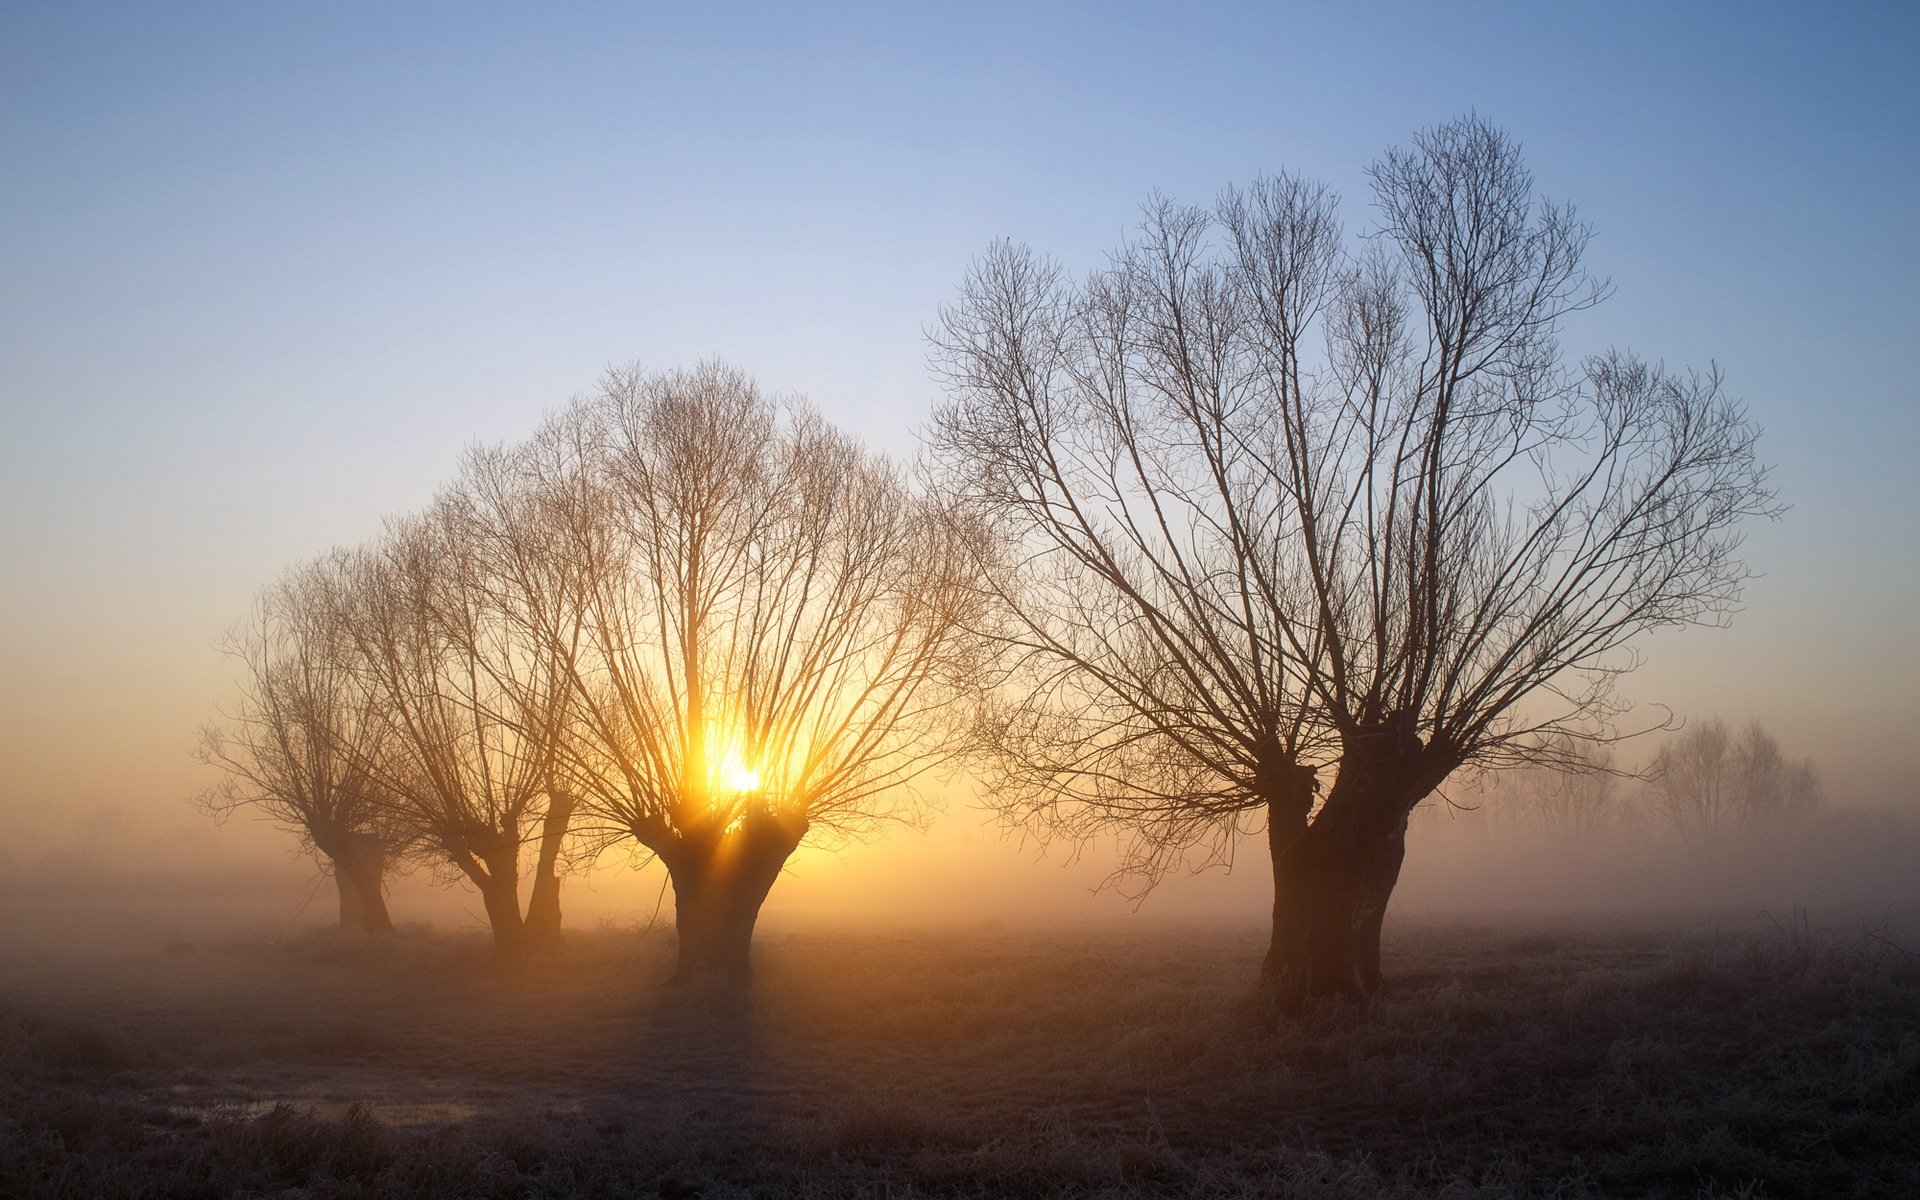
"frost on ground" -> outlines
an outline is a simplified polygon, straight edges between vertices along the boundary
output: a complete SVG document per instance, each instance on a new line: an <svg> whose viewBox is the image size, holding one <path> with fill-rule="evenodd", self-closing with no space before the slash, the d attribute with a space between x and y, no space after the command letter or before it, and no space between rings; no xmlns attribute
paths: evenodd
<svg viewBox="0 0 1920 1200"><path fill-rule="evenodd" d="M516 973L493 968L480 941L416 932L377 947L322 938L100 957L16 954L0 960L0 1194L19 1197L123 1195L482 1196L1816 1196L1920 1194L1920 938L1871 917L1815 927L1801 921L1443 923L1402 920L1389 949L1393 986L1365 1009L1332 1002L1296 1022L1268 1025L1248 1001L1257 931L794 933L766 937L748 1007L714 1012L661 993L671 946L653 934L581 934L562 958Z"/></svg>

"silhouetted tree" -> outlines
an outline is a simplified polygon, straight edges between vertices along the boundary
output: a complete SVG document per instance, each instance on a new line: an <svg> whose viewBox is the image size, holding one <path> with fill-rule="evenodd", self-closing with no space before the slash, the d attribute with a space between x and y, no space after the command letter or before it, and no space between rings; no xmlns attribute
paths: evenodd
<svg viewBox="0 0 1920 1200"><path fill-rule="evenodd" d="M1774 511L1747 419L1713 376L1677 375L1613 354L1569 368L1554 341L1559 319L1605 295L1579 264L1587 233L1568 209L1538 200L1515 144L1482 120L1467 117L1427 132L1371 169L1381 225L1363 253L1349 253L1328 191L1288 176L1224 194L1211 213L1158 201L1111 266L1077 286L1021 248L997 247L975 269L935 337L953 391L935 435L955 488L1019 537L1027 579L991 588L1005 600L1003 643L1060 684L1013 700L1015 729L1111 727L1075 745L1136 744L1155 772L1192 775L1191 812L1218 821L1226 808L1264 807L1277 896L1264 976L1283 1005L1326 992L1370 993L1379 983L1379 928L1402 861L1408 813L1457 768L1535 756L1545 733L1580 730L1613 714L1612 680L1633 663L1629 642L1648 628L1723 619L1746 572L1735 555L1741 518ZM1012 737L1006 802L1044 823L1085 805L1183 837L1177 787L1083 783L1073 757ZM1057 580L1101 598L1094 629L1129 666L1118 670L1056 631L1063 618L1033 600ZM1317 807L1302 780L1325 742L1337 770ZM1193 676L1169 697L1166 679Z"/></svg>
<svg viewBox="0 0 1920 1200"><path fill-rule="evenodd" d="M579 805L579 789L568 782L564 767L569 739L577 735L572 716L573 675L583 648L593 560L572 560L566 503L552 489L570 447L550 433L517 446L474 449L464 461L459 486L440 501L438 515L460 547L464 587L481 598L487 615L479 625L494 629L473 651L504 701L499 712L543 759L537 847L523 926L530 944L550 947L559 941L561 928L560 880L566 856L589 859L600 845L574 846L572 822Z"/></svg>
<svg viewBox="0 0 1920 1200"><path fill-rule="evenodd" d="M568 539L556 561L586 592L581 642L554 649L571 674L577 733L564 744L569 784L599 821L658 857L672 880L679 942L677 978L737 986L747 979L751 933L769 889L803 837L857 833L916 811L910 783L967 745L973 644L965 635L964 528L910 488L897 471L795 401L776 405L738 372L711 365L657 376L622 371L542 432L547 527Z"/></svg>
<svg viewBox="0 0 1920 1200"><path fill-rule="evenodd" d="M1245 317L1219 277L1199 263L1208 217L1155 202L1139 239L1122 248L1111 267L1078 286L1022 248L998 247L979 263L935 336L955 400L936 414L935 437L949 485L1017 552L981 561L978 579L992 602L988 634L1004 648L1006 677L992 721L985 795L1007 815L1045 833L1081 838L1108 826L1131 832L1124 869L1150 884L1197 852L1205 863L1227 860L1248 813L1278 830L1311 811L1317 787L1312 761L1326 746L1311 700L1318 639L1291 542L1296 533L1284 477L1264 453L1264 399L1237 376Z"/></svg>
<svg viewBox="0 0 1920 1200"><path fill-rule="evenodd" d="M1824 798L1818 774L1810 758L1791 763L1782 753L1776 739L1756 720L1737 733L1716 717L1677 733L1658 755L1651 767L1650 795L1655 808L1691 845L1708 846L1734 833L1754 830L1802 816L1821 806Z"/></svg>
<svg viewBox="0 0 1920 1200"><path fill-rule="evenodd" d="M385 723L369 710L374 699L335 652L338 644L316 566L295 570L258 600L251 618L228 635L222 648L242 666L241 698L226 722L204 728L198 758L225 771L225 780L200 798L202 806L222 819L243 807L260 813L295 834L330 869L339 893L339 926L375 934L394 932L384 897L384 871L405 840L388 819L387 798L370 766L383 756Z"/></svg>
<svg viewBox="0 0 1920 1200"><path fill-rule="evenodd" d="M551 799L556 750L568 720L567 687L560 663L503 609L501 581L490 574L482 529L487 521L468 495L455 489L420 516L391 522L383 539L337 561L332 598L348 656L375 702L371 710L384 722L383 753L368 764L390 802L390 813L441 865L450 867L479 890L498 952L507 957L549 946L560 934L554 858L544 845L535 865L551 899L547 918L530 926L520 907L521 856L539 827L543 842L565 838L564 818L557 829L542 819Z"/></svg>

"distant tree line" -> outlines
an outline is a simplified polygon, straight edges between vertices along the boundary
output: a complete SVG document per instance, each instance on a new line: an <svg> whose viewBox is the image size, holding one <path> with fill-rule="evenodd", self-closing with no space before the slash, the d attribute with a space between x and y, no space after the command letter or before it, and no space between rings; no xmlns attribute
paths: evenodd
<svg viewBox="0 0 1920 1200"><path fill-rule="evenodd" d="M243 704L204 752L232 770L217 805L261 804L301 832L368 911L373 845L459 873L480 891L503 954L557 937L561 866L617 840L635 844L666 867L676 897L681 973L743 979L754 915L799 840L913 814L912 781L963 761L1007 821L1055 837L1123 830L1139 879L1220 857L1264 829L1275 892L1263 981L1277 1007L1379 986L1379 935L1414 807L1459 770L1549 763L1609 736L1636 638L1652 628L1725 621L1747 574L1738 554L1742 521L1777 512L1751 424L1714 373L1675 372L1616 352L1568 362L1556 337L1563 318L1603 301L1609 286L1581 266L1588 232L1570 207L1541 199L1512 139L1471 116L1424 132L1371 167L1377 221L1355 242L1326 187L1282 174L1195 209L1157 198L1105 267L1079 279L1025 247L1001 243L976 262L931 334L946 394L929 434L922 485L794 403L774 404L724 367L655 376L619 374L519 447L476 452L442 499L371 545L307 565L270 592L235 647L251 679ZM525 911L517 887L523 858L534 867Z"/></svg>
<svg viewBox="0 0 1920 1200"><path fill-rule="evenodd" d="M1516 826L1529 827L1570 846L1604 834L1623 832L1651 836L1668 831L1690 848L1702 850L1738 842L1742 837L1782 832L1825 807L1825 795L1818 771L1810 759L1790 760L1774 736L1755 720L1736 730L1718 717L1689 723L1669 738L1644 768L1630 772L1617 765L1612 745L1551 738L1535 761L1478 777L1451 802L1454 807L1482 812Z"/></svg>

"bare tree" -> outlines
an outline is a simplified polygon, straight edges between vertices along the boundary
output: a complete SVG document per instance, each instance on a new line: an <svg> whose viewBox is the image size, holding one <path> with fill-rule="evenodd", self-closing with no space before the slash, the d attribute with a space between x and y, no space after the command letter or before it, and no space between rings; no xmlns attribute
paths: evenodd
<svg viewBox="0 0 1920 1200"><path fill-rule="evenodd" d="M1073 651L1010 585L1004 644L1076 682L1014 702L1028 725L1078 714L1101 721L1074 690L1101 689L1118 711L1151 712L1161 758L1196 777L1187 811L1215 819L1222 794L1265 806L1277 897L1264 977L1284 1004L1326 992L1368 993L1378 985L1380 925L1401 864L1408 813L1457 768L1536 757L1549 733L1581 736L1614 714L1612 681L1633 664L1632 638L1652 627L1723 620L1745 575L1736 553L1740 519L1775 509L1752 450L1756 433L1713 376L1675 375L1617 355L1567 367L1554 340L1560 318L1603 299L1606 288L1579 267L1587 232L1568 209L1539 200L1511 140L1469 117L1426 132L1372 168L1381 223L1366 252L1349 254L1327 191L1287 176L1226 193L1210 213L1157 201L1112 266L1077 287L1024 250L999 247L977 266L935 337L953 391L935 436L957 489L1009 526L1034 564L1023 587L1061 572L1095 581L1110 597L1118 671ZM1337 768L1318 805L1257 795L1259 753L1224 756L1197 737L1162 736L1205 708L1214 743L1260 746L1275 725L1293 731L1279 762ZM1043 758L1026 772L1025 809L1045 822L1087 798ZM1198 670L1192 698L1169 703L1159 681Z"/></svg>
<svg viewBox="0 0 1920 1200"><path fill-rule="evenodd" d="M1008 671L991 728L987 797L1006 815L1040 831L1081 838L1108 826L1131 832L1125 869L1150 885L1177 864L1226 861L1249 813L1277 832L1307 818L1317 787L1312 764L1326 745L1310 701L1319 640L1291 542L1297 533L1284 480L1251 437L1269 423L1268 398L1249 386L1241 353L1248 318L1220 272L1201 262L1209 217L1157 201L1138 240L1122 249L1111 267L1078 286L1022 248L999 246L975 268L958 303L944 310L937 357L955 396L935 417L935 442L949 484L1016 552L981 561L979 574ZM1330 237L1323 223L1303 236Z"/></svg>
<svg viewBox="0 0 1920 1200"><path fill-rule="evenodd" d="M393 522L378 543L338 560L332 579L334 604L349 651L383 725L384 753L367 764L391 802L390 814L440 862L479 890L498 952L505 957L548 947L558 937L557 850L544 844L537 859L536 894L548 897L546 910L523 916L519 900L522 852L540 826L543 844L565 838L565 823L541 820L551 801L555 755L568 718L567 684L548 647L535 641L500 603L505 589L488 568L487 516L468 494L455 489L423 515ZM570 795L558 806L570 812Z"/></svg>
<svg viewBox="0 0 1920 1200"><path fill-rule="evenodd" d="M599 395L579 403L541 435L549 447L573 447L574 470L562 471L567 451L550 456L549 527L570 539L562 559L586 587L582 646L554 648L571 675L577 733L565 743L569 784L602 825L636 842L667 868L675 896L679 979L744 984L757 913L787 859L806 837L855 834L917 811L911 783L967 745L973 644L966 636L965 528L908 487L898 472L796 402L775 404L736 371L713 365L659 376L615 372Z"/></svg>
<svg viewBox="0 0 1920 1200"><path fill-rule="evenodd" d="M1737 832L1749 832L1805 815L1823 804L1823 789L1811 759L1792 762L1784 757L1775 738L1756 720L1737 733L1716 717L1677 733L1656 758L1651 769L1650 795L1656 810L1693 846L1709 846Z"/></svg>
<svg viewBox="0 0 1920 1200"><path fill-rule="evenodd" d="M384 723L369 709L374 700L339 657L317 566L294 571L257 601L252 617L227 636L223 649L242 666L241 699L226 723L204 728L198 758L225 771L225 780L200 798L202 806L222 819L241 808L256 811L294 833L329 869L338 887L340 928L385 935L394 929L384 898L384 871L404 840L387 819L386 796L369 766L383 756Z"/></svg>
<svg viewBox="0 0 1920 1200"><path fill-rule="evenodd" d="M482 599L488 624L498 625L490 644L472 649L504 701L499 710L528 747L536 749L543 764L537 848L524 922L530 943L551 946L561 939L560 879L567 860L590 861L602 842L581 843L572 827L581 794L568 780L564 765L569 739L576 735L572 697L573 679L586 643L584 627L595 561L571 557L582 509L567 488L574 482L575 444L562 434L566 420L553 421L542 435L518 446L473 449L464 461L460 483L438 506L449 535L460 544L464 586Z"/></svg>
<svg viewBox="0 0 1920 1200"><path fill-rule="evenodd" d="M1390 152L1372 171L1388 257L1360 269L1334 317L1325 387L1295 389L1281 409L1286 444L1326 467L1296 490L1305 561L1323 606L1327 650L1318 691L1342 743L1338 776L1320 813L1298 839L1298 895L1285 954L1297 988L1367 992L1378 984L1378 927L1399 871L1407 812L1458 767L1538 753L1543 734L1579 735L1613 714L1613 682L1636 662L1630 643L1652 627L1723 621L1746 574L1736 554L1741 519L1777 511L1753 451L1757 433L1715 375L1677 375L1613 354L1567 369L1554 342L1558 319L1604 295L1579 265L1587 233L1568 209L1539 200L1513 141L1475 117L1425 132L1410 150Z"/></svg>
<svg viewBox="0 0 1920 1200"><path fill-rule="evenodd" d="M1628 773L1614 766L1614 748L1605 742L1579 741L1557 730L1543 735L1526 762L1485 773L1475 782L1474 807L1488 807L1494 816L1543 832L1557 847L1572 848L1589 843L1620 821L1624 805L1619 783Z"/></svg>

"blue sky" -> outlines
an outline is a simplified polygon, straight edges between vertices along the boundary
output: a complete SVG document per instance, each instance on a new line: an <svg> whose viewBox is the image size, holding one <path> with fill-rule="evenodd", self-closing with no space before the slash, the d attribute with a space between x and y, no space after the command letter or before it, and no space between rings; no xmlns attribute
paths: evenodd
<svg viewBox="0 0 1920 1200"><path fill-rule="evenodd" d="M200 780L185 754L227 678L209 645L276 572L426 500L470 440L515 437L613 361L669 366L722 355L884 446L905 451L935 396L921 335L975 253L1000 236L1026 241L1079 268L1095 265L1152 190L1205 202L1223 185L1286 167L1332 183L1354 228L1370 219L1363 169L1387 145L1472 108L1518 137L1545 192L1575 203L1598 232L1588 259L1618 293L1567 331L1572 350L1619 345L1674 364L1718 364L1761 422L1790 515L1750 541L1759 579L1733 631L1656 637L1632 693L1692 713L1763 717L1795 751L1818 756L1839 798L1906 802L1920 767L1909 729L1920 691L1915 453L1920 346L1920 10L1908 5L885 5L0 5L0 654L11 680L0 703L0 809L26 811L57 789L65 807L171 813Z"/></svg>

